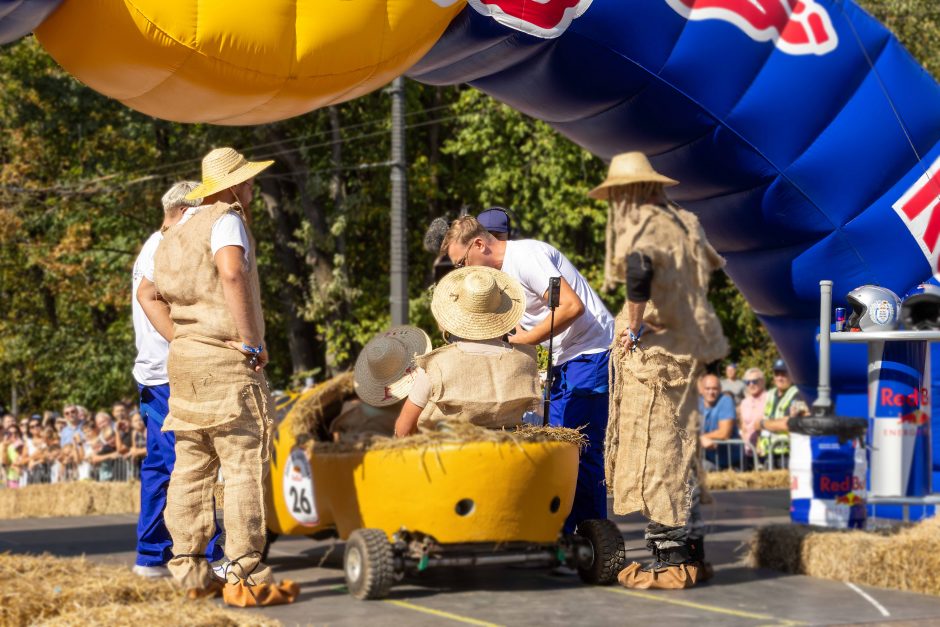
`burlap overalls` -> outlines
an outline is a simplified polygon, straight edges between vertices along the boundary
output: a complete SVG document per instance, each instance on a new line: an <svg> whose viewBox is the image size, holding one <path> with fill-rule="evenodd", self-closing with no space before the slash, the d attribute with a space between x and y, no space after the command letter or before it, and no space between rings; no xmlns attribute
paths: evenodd
<svg viewBox="0 0 940 627"><path fill-rule="evenodd" d="M705 364L725 356L729 348L716 315L706 297L710 274L723 266L723 260L708 243L695 215L675 206L639 205L627 215L612 211L609 233L615 238L609 249L611 260L624 260L632 252L645 253L653 262L652 292L643 319L664 329L661 333L644 332L638 351L625 351L618 340L628 324L626 304L617 318L611 361L612 394L606 442L606 475L614 500L614 511L621 515L639 511L657 527L677 530L673 535L694 534L700 530L681 529L687 524L697 482L696 477L699 421L696 381Z"/></svg>
<svg viewBox="0 0 940 627"><path fill-rule="evenodd" d="M272 583L271 570L259 562L265 541L264 482L270 450L270 395L264 375L251 369L244 354L225 343L230 340L242 342L225 302L222 287L210 246L211 227L224 213L233 212L244 219L240 206L217 203L203 209L184 224L169 228L155 255L155 286L169 304L175 332L167 363L170 389L169 412L163 429L176 432L176 460L168 490L165 520L173 541L174 558L168 564L171 571L186 589L204 589L211 581L210 568L202 556L214 529L214 507L213 490L221 466L224 485L225 556L239 564L231 569L237 577L251 576L250 583ZM248 261L249 287L257 329L264 331L253 239Z"/></svg>
<svg viewBox="0 0 940 627"><path fill-rule="evenodd" d="M512 350L499 354L464 353L455 343L416 357L416 364L425 370L431 382L429 401L419 417L419 424L435 421L466 421L482 427L497 428L521 424L524 412L539 410L541 399L534 348L514 346Z"/></svg>

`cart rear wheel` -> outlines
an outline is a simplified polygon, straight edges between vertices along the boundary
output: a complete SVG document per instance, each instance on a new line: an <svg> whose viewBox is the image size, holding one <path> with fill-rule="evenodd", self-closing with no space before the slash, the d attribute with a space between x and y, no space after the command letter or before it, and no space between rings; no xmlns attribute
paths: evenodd
<svg viewBox="0 0 940 627"><path fill-rule="evenodd" d="M609 520L596 519L579 522L576 533L590 542L594 553L592 562L588 565L578 566L579 577L586 583L594 585L607 585L615 582L618 574L624 568L625 556L625 549L622 535L615 523Z"/></svg>
<svg viewBox="0 0 940 627"><path fill-rule="evenodd" d="M392 547L383 531L376 529L362 529L352 532L346 544L344 556L344 572L348 590L353 597L362 600L383 598L387 595L395 580L394 557Z"/></svg>

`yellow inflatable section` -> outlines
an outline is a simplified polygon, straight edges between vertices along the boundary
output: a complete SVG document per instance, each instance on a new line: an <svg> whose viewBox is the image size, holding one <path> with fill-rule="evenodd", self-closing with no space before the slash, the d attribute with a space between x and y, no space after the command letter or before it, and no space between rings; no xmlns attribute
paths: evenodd
<svg viewBox="0 0 940 627"><path fill-rule="evenodd" d="M293 117L318 108L357 97L379 88L403 73L430 49L466 0L66 0L35 32L40 42L64 69L92 88L146 114L173 121L239 125L259 124Z"/></svg>

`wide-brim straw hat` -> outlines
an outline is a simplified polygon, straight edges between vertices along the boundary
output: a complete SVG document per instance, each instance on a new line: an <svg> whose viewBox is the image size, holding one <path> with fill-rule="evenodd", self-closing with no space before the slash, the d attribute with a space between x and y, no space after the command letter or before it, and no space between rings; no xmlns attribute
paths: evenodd
<svg viewBox="0 0 940 627"><path fill-rule="evenodd" d="M422 330L414 326L403 325L394 327L376 336L367 343L357 358L354 370L354 384L356 393L363 402L376 407L391 405L407 397L413 385L416 355L422 355L430 351L432 347L430 337Z"/></svg>
<svg viewBox="0 0 940 627"><path fill-rule="evenodd" d="M188 200L193 200L217 193L239 184L252 178L273 164L273 160L254 162L249 161L241 154L229 147L225 147L211 150L202 160L202 182L184 197Z"/></svg>
<svg viewBox="0 0 940 627"><path fill-rule="evenodd" d="M645 154L640 152L629 152L617 155L612 159L606 180L600 185L588 192L588 197L604 200L609 199L609 189L613 187L645 182L659 183L667 187L678 185L678 181L660 174L654 170Z"/></svg>
<svg viewBox="0 0 940 627"><path fill-rule="evenodd" d="M468 266L450 272L438 282L433 295L431 309L436 320L443 330L459 338L470 340L483 340L501 337L514 329L524 314L525 299L522 287L516 280L507 274L489 267L481 266Z"/></svg>

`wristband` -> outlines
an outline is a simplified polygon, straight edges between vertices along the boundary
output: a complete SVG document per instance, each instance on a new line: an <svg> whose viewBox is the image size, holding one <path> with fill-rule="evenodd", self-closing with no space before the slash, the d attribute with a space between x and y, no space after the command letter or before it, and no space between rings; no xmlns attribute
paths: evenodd
<svg viewBox="0 0 940 627"><path fill-rule="evenodd" d="M260 355L263 351L264 347L263 344L259 344L257 347L251 346L243 342L242 346L242 350L252 355Z"/></svg>
<svg viewBox="0 0 940 627"><path fill-rule="evenodd" d="M645 327L642 323L638 331L635 335L630 327L629 329L628 327L629 337L632 342L638 342L643 333L645 329Z"/></svg>

